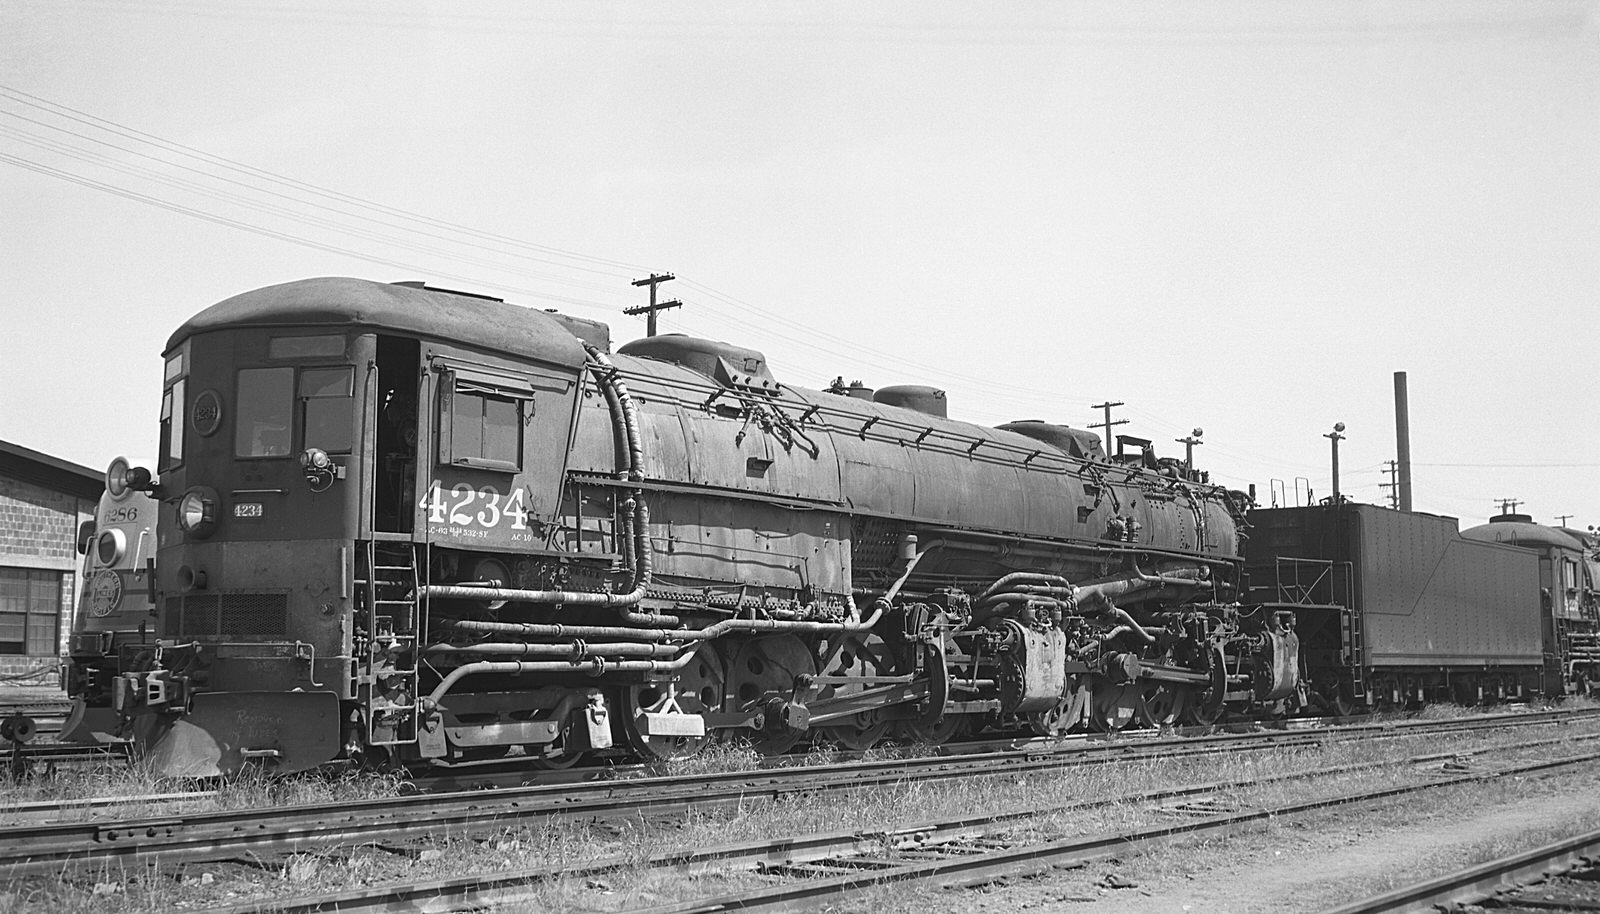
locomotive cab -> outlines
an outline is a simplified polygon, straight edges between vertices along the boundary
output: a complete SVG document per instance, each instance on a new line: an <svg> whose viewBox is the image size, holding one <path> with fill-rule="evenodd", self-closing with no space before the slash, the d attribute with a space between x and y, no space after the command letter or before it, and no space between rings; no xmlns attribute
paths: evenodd
<svg viewBox="0 0 1600 914"><path fill-rule="evenodd" d="M178 329L166 354L159 469L163 480L157 589L162 609L158 668L120 677L116 705L136 723L159 769L179 774L209 775L257 759L282 772L314 767L339 756L344 746L416 740L417 716L416 647L424 633L410 593L424 577L467 580L482 570L472 555L538 539L557 511L565 451L571 434L582 351L576 341L535 365L513 355L523 344L467 309L452 333L430 337L425 309L434 296L376 284L326 279L248 293L214 306Z"/></svg>

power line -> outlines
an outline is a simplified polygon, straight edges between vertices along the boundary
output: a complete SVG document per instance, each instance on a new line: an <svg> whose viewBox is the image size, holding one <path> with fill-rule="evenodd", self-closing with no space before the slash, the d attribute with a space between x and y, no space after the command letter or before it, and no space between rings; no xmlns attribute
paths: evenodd
<svg viewBox="0 0 1600 914"><path fill-rule="evenodd" d="M491 240L530 250L608 267L608 275L639 272L637 265L525 241L375 202L336 190L309 183L156 136L0 83L0 95L22 104L52 113L59 117L193 158L281 185L346 202L356 206L482 239ZM105 142L80 135L93 142ZM592 269L573 265L571 269Z"/></svg>
<svg viewBox="0 0 1600 914"><path fill-rule="evenodd" d="M45 175L184 215L297 245L413 272L418 271L415 265L375 256L351 249L319 242L210 213L104 183L0 152L0 160ZM493 288L581 308L609 309L600 303L524 289L489 284ZM476 278L438 271L426 271L440 277L460 282L484 284Z"/></svg>

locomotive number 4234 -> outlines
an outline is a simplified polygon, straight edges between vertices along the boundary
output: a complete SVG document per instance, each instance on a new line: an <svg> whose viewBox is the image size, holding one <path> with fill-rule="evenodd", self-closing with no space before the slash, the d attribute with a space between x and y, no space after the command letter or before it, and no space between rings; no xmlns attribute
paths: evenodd
<svg viewBox="0 0 1600 914"><path fill-rule="evenodd" d="M418 507L428 513L428 522L435 525L444 524L496 528L509 518L511 530L528 530L528 515L525 502L525 490L519 488L504 496L491 486L475 489L465 484L457 484L446 494L440 481L434 480Z"/></svg>

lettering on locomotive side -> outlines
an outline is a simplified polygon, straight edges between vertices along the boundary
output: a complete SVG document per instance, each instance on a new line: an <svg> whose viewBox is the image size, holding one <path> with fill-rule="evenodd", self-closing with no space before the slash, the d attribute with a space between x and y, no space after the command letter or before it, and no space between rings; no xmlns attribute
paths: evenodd
<svg viewBox="0 0 1600 914"><path fill-rule="evenodd" d="M476 538L487 539L490 531L482 530L477 530L445 525L430 525L429 532L435 536L455 538Z"/></svg>
<svg viewBox="0 0 1600 914"><path fill-rule="evenodd" d="M479 531L496 530L504 527L514 531L528 531L527 490L521 487L503 496L494 486L474 488L464 483L457 484L446 493L441 482L435 479L417 507L426 512L431 531L448 535L469 536L487 535ZM456 529L464 532L450 533Z"/></svg>

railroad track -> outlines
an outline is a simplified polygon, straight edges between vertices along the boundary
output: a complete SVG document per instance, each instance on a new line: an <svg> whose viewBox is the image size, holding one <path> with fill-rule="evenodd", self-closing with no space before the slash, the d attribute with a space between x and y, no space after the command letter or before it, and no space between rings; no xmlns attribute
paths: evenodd
<svg viewBox="0 0 1600 914"><path fill-rule="evenodd" d="M854 831L786 836L775 840L668 850L642 860L635 854L589 861L579 865L548 865L416 883L366 886L356 890L295 898L273 897L272 909L287 914L338 911L347 914L393 910L453 910L529 901L541 883L655 869L691 872L710 868L753 871L778 880L781 884L743 893L649 908L651 914L707 914L737 910L792 910L841 901L843 896L893 882L949 886L977 884L1080 865L1127 852L1131 848L1188 836L1225 834L1274 818L1304 815L1336 806L1379 801L1418 792L1516 775L1527 776L1600 761L1600 751L1455 774L1460 765L1433 765L1416 783L1267 808L1231 809L1216 801L1225 792L1278 782L1334 776L1394 764L1419 766L1504 750L1508 747L1485 747L1472 753L1455 752L1416 756L1396 762L1364 763L1277 773L1249 779L1193 784L1036 809L917 822L875 832ZM1030 819L1128 804L1154 807L1176 820L1172 824L1037 844L1017 844L1007 832ZM259 908L259 902L212 909L212 914L239 914ZM1515 747L1525 748L1571 742L1560 737Z"/></svg>
<svg viewBox="0 0 1600 914"><path fill-rule="evenodd" d="M1465 905L1483 906L1491 902L1495 910L1513 914L1525 911L1600 911L1600 831L1593 831L1520 853L1511 855L1330 910L1324 914L1394 914L1454 910Z"/></svg>
<svg viewBox="0 0 1600 914"><path fill-rule="evenodd" d="M1174 747L1185 750L1224 751L1249 740L1265 738L1258 729L1248 734L1235 725L1177 730L1175 736L1164 737L1146 730L1111 737L1077 735L1064 738L1004 738L939 746L938 755L911 764L934 764L939 757L973 757L994 754L1050 754L1082 751L1081 763L1091 764L1177 750L1137 746ZM1600 716L1600 708L1571 711L1514 712L1441 721L1395 720L1367 721L1360 718L1295 719L1279 731L1273 747L1284 748L1341 738L1403 737L1414 732L1440 733L1515 725L1553 724ZM45 823L85 811L110 811L119 807L190 803L212 794L211 790L18 803L5 809L9 826L27 822ZM479 797L484 789L519 789L527 786L528 769L499 762L480 767L442 769L420 772L417 786L424 792L474 791ZM45 763L46 773L56 764L119 763L128 760L126 745L88 746L27 745L28 757ZM603 768L581 768L538 772L539 785L566 785L608 780L644 779L650 776L648 764ZM764 761L762 770L795 767L795 758L782 756ZM840 752L840 764L865 759L865 752ZM0 871L7 864L0 850ZM0 742L0 751L10 748Z"/></svg>
<svg viewBox="0 0 1600 914"><path fill-rule="evenodd" d="M1083 743L1025 754L999 753L618 781L591 782L381 799L282 809L236 810L110 821L39 824L0 829L0 873L9 880L58 870L71 861L118 865L284 855L332 845L375 844L390 846L427 837L470 834L539 822L586 821L669 817L793 793L855 790L884 785L1000 775L1017 777L1064 768L1157 757L1178 758L1323 744L1348 732L1342 729L1335 734L1307 731L1228 734L1163 742ZM1494 727L1554 724L1599 712L1547 714L1405 723L1377 736L1457 732Z"/></svg>

